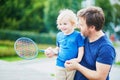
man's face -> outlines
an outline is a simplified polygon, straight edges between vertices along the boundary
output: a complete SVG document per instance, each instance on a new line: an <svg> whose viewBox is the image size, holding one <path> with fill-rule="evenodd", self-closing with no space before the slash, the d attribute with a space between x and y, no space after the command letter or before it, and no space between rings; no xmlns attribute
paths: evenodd
<svg viewBox="0 0 120 80"><path fill-rule="evenodd" d="M86 20L84 18L80 17L79 18L78 23L78 27L83 35L86 37L89 35L89 29L86 23Z"/></svg>

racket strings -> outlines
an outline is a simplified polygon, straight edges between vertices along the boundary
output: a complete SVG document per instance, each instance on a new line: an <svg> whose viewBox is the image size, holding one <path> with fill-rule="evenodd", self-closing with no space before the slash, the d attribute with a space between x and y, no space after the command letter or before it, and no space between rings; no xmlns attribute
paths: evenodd
<svg viewBox="0 0 120 80"><path fill-rule="evenodd" d="M34 58L36 56L37 50L36 46L32 41L24 39L20 40L19 39L16 43L16 50L19 56L23 57L24 58Z"/></svg>

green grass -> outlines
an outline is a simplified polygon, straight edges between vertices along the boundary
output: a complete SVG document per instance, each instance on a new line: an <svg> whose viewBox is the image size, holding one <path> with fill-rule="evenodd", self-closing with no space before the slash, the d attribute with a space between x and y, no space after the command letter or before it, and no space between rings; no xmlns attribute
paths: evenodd
<svg viewBox="0 0 120 80"><path fill-rule="evenodd" d="M0 60L11 61L9 62L13 61L17 61L24 60L18 56L15 52L14 47L14 42L12 41L7 41L9 40L5 41L1 41L0 39ZM37 48L44 49L45 49L51 46L51 47L55 47L55 45L41 44L36 45L39 47ZM39 53L37 57L38 58L45 58L46 57L43 53Z"/></svg>
<svg viewBox="0 0 120 80"><path fill-rule="evenodd" d="M2 60L10 62L16 61L25 60L23 59L18 56L8 56L6 57L1 57L0 60ZM40 59L41 58L45 58L46 57L43 53L39 53L37 57L36 58Z"/></svg>
<svg viewBox="0 0 120 80"><path fill-rule="evenodd" d="M112 42L114 46L115 47L119 47L120 45L120 43L116 42Z"/></svg>
<svg viewBox="0 0 120 80"><path fill-rule="evenodd" d="M114 64L119 65L120 65L120 62L117 62Z"/></svg>
<svg viewBox="0 0 120 80"><path fill-rule="evenodd" d="M56 75L52 73L50 75L54 77Z"/></svg>
<svg viewBox="0 0 120 80"><path fill-rule="evenodd" d="M2 49L6 49L8 47L4 46L0 46L0 51Z"/></svg>
<svg viewBox="0 0 120 80"><path fill-rule="evenodd" d="M10 57L6 56L8 57L1 57L0 60L9 61L9 62L22 60L23 59L17 56L12 57L14 56L11 57L10 55Z"/></svg>

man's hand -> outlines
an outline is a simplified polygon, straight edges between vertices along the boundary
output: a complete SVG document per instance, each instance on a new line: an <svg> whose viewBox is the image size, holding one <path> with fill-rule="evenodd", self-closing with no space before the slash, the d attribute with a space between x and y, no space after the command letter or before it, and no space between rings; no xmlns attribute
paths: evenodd
<svg viewBox="0 0 120 80"><path fill-rule="evenodd" d="M64 65L66 66L64 67L68 69L66 70L76 70L78 68L79 64L76 60L77 59L73 59L66 61Z"/></svg>

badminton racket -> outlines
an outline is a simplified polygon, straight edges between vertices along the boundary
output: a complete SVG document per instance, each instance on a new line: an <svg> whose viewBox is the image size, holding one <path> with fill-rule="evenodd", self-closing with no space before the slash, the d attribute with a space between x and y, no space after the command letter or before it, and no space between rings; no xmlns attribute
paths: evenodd
<svg viewBox="0 0 120 80"><path fill-rule="evenodd" d="M15 41L14 46L14 48L18 56L24 59L27 59L28 60L36 58L39 52L43 52L44 54L44 50L43 49L39 49L37 46L37 44L31 39L26 37L23 37L19 38Z"/></svg>

